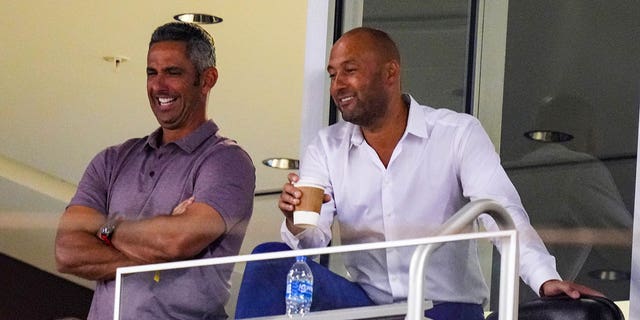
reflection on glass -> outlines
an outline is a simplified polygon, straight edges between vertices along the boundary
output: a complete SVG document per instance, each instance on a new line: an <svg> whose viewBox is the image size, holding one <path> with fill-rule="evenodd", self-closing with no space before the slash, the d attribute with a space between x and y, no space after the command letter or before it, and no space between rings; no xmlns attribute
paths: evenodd
<svg viewBox="0 0 640 320"><path fill-rule="evenodd" d="M558 268L562 276L598 289L614 300L629 300L632 215L634 209L638 119L638 85L640 81L640 45L629 30L637 30L637 15L640 3L631 1L598 2L541 0L510 2L504 84L504 98L500 152L506 168L519 192L532 223L557 259ZM572 135L573 140L557 143L541 143L524 138L523 133L532 130L551 130Z"/></svg>
<svg viewBox="0 0 640 320"><path fill-rule="evenodd" d="M520 193L524 205L529 214L532 224L538 231L550 252L556 257L558 271L564 279L587 285L625 300L624 292L628 292L628 276L630 272L630 261L632 218L608 169L599 159L587 153L573 150L566 143L549 141L545 142L533 142L532 151L516 161L505 163L505 167L512 181ZM546 103L539 107L534 127L559 132L567 132L576 137L570 141L575 149L588 150L589 138L594 135L591 124L595 115L594 108L583 99L570 95L548 98ZM614 286L621 293L615 294L612 290Z"/></svg>

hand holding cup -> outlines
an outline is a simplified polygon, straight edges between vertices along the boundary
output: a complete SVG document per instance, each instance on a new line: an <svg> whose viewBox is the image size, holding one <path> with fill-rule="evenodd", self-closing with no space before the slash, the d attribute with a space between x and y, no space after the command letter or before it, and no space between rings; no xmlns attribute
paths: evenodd
<svg viewBox="0 0 640 320"><path fill-rule="evenodd" d="M295 206L293 214L293 222L295 226L303 228L311 228L317 226L324 197L324 187L320 184L312 179L302 177L293 185L302 192L299 203Z"/></svg>

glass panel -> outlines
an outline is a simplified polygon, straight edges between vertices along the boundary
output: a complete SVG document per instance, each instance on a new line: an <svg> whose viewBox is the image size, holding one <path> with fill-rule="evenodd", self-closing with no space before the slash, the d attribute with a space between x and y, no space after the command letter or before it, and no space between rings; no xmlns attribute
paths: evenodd
<svg viewBox="0 0 640 320"><path fill-rule="evenodd" d="M362 26L374 27L386 31L397 42L401 55L403 71L403 89L421 103L436 108L444 107L465 113L466 76L467 71L469 16L470 0L438 1L410 0L364 0Z"/></svg>
<svg viewBox="0 0 640 320"><path fill-rule="evenodd" d="M391 252L401 253L408 264L417 245L427 244L436 245L462 241L475 241L489 243L489 239L497 239L506 251L512 250L511 244L516 238L516 233L506 231L489 233L485 232L408 240L392 241L292 251L271 252L265 248L282 250L286 245L274 242L260 248L263 252L257 254L131 267L120 269L119 295L114 306L118 319L128 319L132 313L152 318L163 317L164 312L172 312L173 316L180 318L187 316L172 306L192 304L209 308L211 313L202 316L208 318L214 318L215 311L222 312L221 307L233 319L287 319L284 306L287 274L294 262L294 256L305 255L313 273L313 294L311 312L303 318L307 319L404 319L409 305L406 299L390 300L374 306L362 290L377 292L379 297L385 288L376 288L370 285L361 287L352 283L364 269L375 272L384 277L386 270L375 270L382 267L374 264L353 264L347 271L341 266L335 268L333 264L321 265L323 256L330 256L329 261L363 260L383 256ZM233 270L229 301L224 306L218 301L223 298L220 287L227 285L218 280L217 273L221 270ZM515 279L516 259L505 261L505 290L509 290L509 279ZM180 276L197 274L202 281L184 281ZM409 273L403 278L406 282L406 289L417 282ZM429 296L429 279L427 266L424 295ZM372 279L363 275L360 279L367 283ZM349 305L359 300L360 306ZM505 305L510 301L505 294ZM423 305L428 309L430 302Z"/></svg>
<svg viewBox="0 0 640 320"><path fill-rule="evenodd" d="M519 192L532 223L556 258L561 277L598 289L614 300L628 300L636 164L638 116L638 85L640 81L640 46L636 38L639 27L637 20L640 3L633 1L616 1L598 2L545 0L541 1L510 1L509 12L501 144L501 156L508 173ZM534 297L532 291L521 287L521 301Z"/></svg>

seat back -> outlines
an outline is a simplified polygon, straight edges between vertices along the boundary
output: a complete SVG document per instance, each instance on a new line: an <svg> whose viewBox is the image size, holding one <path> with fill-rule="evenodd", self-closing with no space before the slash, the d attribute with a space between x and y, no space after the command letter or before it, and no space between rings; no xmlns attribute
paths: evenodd
<svg viewBox="0 0 640 320"><path fill-rule="evenodd" d="M544 297L521 303L518 310L519 320L624 320L624 315L617 305L609 299L601 297L583 295L580 299L573 299L565 295L552 297ZM494 312L485 319L489 320L498 320L498 313Z"/></svg>

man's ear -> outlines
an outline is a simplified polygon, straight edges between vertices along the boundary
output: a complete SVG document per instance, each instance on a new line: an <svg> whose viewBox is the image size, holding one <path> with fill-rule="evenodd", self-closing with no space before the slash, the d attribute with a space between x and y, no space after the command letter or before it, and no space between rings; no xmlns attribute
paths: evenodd
<svg viewBox="0 0 640 320"><path fill-rule="evenodd" d="M209 67L204 70L202 76L201 75L203 81L202 85L203 93L206 94L214 87L217 81L218 77L218 73L217 68L213 67Z"/></svg>
<svg viewBox="0 0 640 320"><path fill-rule="evenodd" d="M387 80L388 80L392 82L398 82L400 78L400 67L399 63L395 60L388 61L385 66L386 70Z"/></svg>

